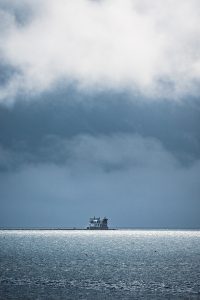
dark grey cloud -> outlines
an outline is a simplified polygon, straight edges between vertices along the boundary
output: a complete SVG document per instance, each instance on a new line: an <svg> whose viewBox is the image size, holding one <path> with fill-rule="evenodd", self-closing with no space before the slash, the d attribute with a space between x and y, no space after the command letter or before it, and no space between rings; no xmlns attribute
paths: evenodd
<svg viewBox="0 0 200 300"><path fill-rule="evenodd" d="M4 151L10 151L17 154L19 161L22 153L25 160L33 160L36 162L50 161L55 162L64 159L63 147L59 144L66 140L73 139L74 136L87 134L92 136L105 135L110 135L122 133L129 134L136 134L146 137L151 137L159 140L161 144L179 160L183 163L188 163L200 157L200 137L199 133L200 121L200 111L198 101L193 100L179 104L172 102L148 102L133 100L130 95L123 93L107 93L81 94L73 89L45 95L40 98L30 102L25 100L18 103L11 108L0 106L0 144ZM56 161L53 153L57 153Z"/></svg>
<svg viewBox="0 0 200 300"><path fill-rule="evenodd" d="M200 204L199 199L200 192L198 179L200 175L199 127L200 113L198 104L195 100L178 104L171 102L140 102L123 93L109 93L81 94L72 89L70 92L60 91L54 94L49 94L30 102L20 101L12 107L0 107L0 157L1 171L0 176L1 226L43 226L47 227L60 226L86 226L88 217L93 214L106 215L111 219L113 226L160 227L185 227L196 228L200 226L199 219Z"/></svg>

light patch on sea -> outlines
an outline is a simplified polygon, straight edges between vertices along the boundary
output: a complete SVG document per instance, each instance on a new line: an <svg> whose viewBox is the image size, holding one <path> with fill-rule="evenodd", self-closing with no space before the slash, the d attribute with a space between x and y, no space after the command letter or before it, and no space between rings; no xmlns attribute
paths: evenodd
<svg viewBox="0 0 200 300"><path fill-rule="evenodd" d="M200 299L200 231L150 230L115 230L111 231L63 230L0 230L0 299L119 299Z"/></svg>

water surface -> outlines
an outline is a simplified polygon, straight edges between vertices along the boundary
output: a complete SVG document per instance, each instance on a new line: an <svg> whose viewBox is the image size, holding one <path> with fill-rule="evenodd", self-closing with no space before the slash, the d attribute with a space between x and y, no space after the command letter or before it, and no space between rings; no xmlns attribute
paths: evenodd
<svg viewBox="0 0 200 300"><path fill-rule="evenodd" d="M107 231L90 231L28 230L1 230L0 235L0 299L131 299L200 299L200 231L125 230Z"/></svg>

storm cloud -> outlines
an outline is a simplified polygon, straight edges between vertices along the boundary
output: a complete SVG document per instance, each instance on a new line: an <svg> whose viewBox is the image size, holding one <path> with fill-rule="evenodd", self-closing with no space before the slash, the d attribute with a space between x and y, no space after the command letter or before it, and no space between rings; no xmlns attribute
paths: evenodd
<svg viewBox="0 0 200 300"><path fill-rule="evenodd" d="M74 102L73 98L81 98L80 94L70 94L67 99L63 99L61 94L57 93L50 98L32 102L19 102L13 108L1 107L0 112L1 143L0 156L0 171L1 227L61 227L86 226L88 217L95 214L106 215L110 218L111 226L128 227L159 227L198 228L200 207L199 198L200 155L199 122L199 115L198 102L193 101L193 105L189 104L177 104L158 102L142 104L136 101L129 101L126 95L103 94L101 101L92 102L88 99Z"/></svg>

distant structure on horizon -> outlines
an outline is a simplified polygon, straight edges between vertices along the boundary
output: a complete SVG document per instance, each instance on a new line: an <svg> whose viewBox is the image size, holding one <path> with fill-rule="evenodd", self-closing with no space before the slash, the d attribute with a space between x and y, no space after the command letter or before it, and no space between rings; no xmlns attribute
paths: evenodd
<svg viewBox="0 0 200 300"><path fill-rule="evenodd" d="M88 225L87 229L92 230L108 230L108 220L105 216L102 220L100 217L95 217L94 215L94 217L89 219L89 227Z"/></svg>

